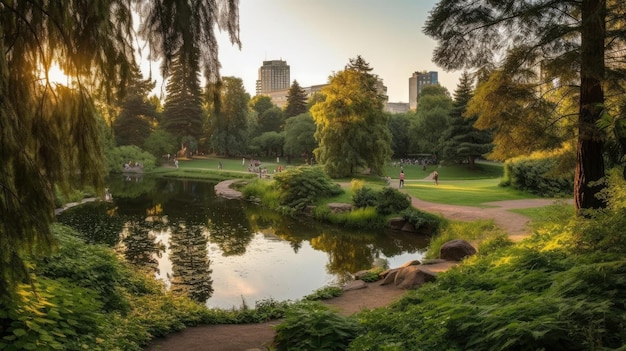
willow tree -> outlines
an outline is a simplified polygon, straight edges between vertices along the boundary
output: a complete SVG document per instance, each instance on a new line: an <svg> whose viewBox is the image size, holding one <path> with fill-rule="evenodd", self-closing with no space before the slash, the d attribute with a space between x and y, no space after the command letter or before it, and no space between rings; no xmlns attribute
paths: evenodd
<svg viewBox="0 0 626 351"><path fill-rule="evenodd" d="M93 97L97 95L109 100L129 82L135 53L135 36L132 7L137 6L142 24L140 33L149 44L150 57L163 59L163 73L167 75L174 52L188 52L195 45L202 49L201 61L207 78L219 79L216 37L213 29L218 25L227 30L233 43L239 44L237 1L199 0L124 1L120 0L15 1L1 0L0 5L0 156L2 163L0 174L0 295L10 295L16 283L27 281L29 273L24 260L27 256L47 251L53 244L49 226L54 220L54 187L68 190L76 180L102 188L102 162L99 147L98 116ZM46 74L55 63L70 77L68 86L54 85Z"/></svg>
<svg viewBox="0 0 626 351"><path fill-rule="evenodd" d="M434 53L434 61L446 69L496 68L497 71L504 72L517 82L525 83L532 79L537 83L534 87L537 97L549 87L556 87L569 92L571 97L579 100L576 125L577 147L574 195L577 210L603 207L603 202L595 196L604 187L599 181L603 178L605 170L603 158L604 134L597 124L605 110L605 88L610 85L613 68L623 68L623 53L625 33L623 28L626 5L622 0L525 0L477 1L441 0L433 9L424 28L426 34L439 41ZM579 88L568 90L572 85ZM528 105L526 110L532 109L532 105Z"/></svg>
<svg viewBox="0 0 626 351"><path fill-rule="evenodd" d="M317 160L322 166L330 177L342 177L349 176L357 171L369 168L373 174L382 175L384 165L389 159L392 152L390 147L391 139L391 134L388 127L388 116L383 111L383 102L385 98L377 88L378 78L371 73L371 69L361 56L351 59L345 70L336 73L330 79L330 84L322 89L325 99L314 105L311 109L311 114L315 121L317 128L314 136L320 145L313 151Z"/></svg>

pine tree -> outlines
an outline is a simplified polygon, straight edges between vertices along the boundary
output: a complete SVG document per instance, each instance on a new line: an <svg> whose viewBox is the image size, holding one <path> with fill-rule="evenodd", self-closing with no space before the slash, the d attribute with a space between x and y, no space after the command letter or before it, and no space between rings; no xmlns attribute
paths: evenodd
<svg viewBox="0 0 626 351"><path fill-rule="evenodd" d="M210 119L211 127L211 143L216 153L220 155L233 156L245 155L249 137L249 102L250 98L244 87L241 79L233 77L224 77L223 84L219 90L220 91L219 108L214 107L211 113Z"/></svg>
<svg viewBox="0 0 626 351"><path fill-rule="evenodd" d="M179 55L173 62L171 69L171 76L167 84L166 89L167 95L164 107L162 122L164 129L176 137L180 143L184 138L189 136L197 140L202 135L204 119L204 113L202 107L202 102L199 75L198 61L195 55L187 56ZM190 145L183 145L184 148Z"/></svg>
<svg viewBox="0 0 626 351"><path fill-rule="evenodd" d="M285 118L293 117L301 114L307 112L307 95L305 89L301 88L297 80L294 80L288 92L287 97L287 103L285 107Z"/></svg>
<svg viewBox="0 0 626 351"><path fill-rule="evenodd" d="M443 159L456 162L461 161L465 161L473 168L476 158L480 157L490 151L492 147L491 142L492 139L491 134L488 130L478 130L473 125L478 117L474 115L470 116L465 115L468 104L472 96L472 79L468 73L464 72L454 93L454 100L453 109L449 115L449 126L442 136L444 145L443 150Z"/></svg>
<svg viewBox="0 0 626 351"><path fill-rule="evenodd" d="M138 66L135 64L131 72L131 76L129 84L125 89L124 96L121 103L121 110L120 114L113 124L117 145L134 145L142 148L145 141L153 130L156 125L156 107L149 100L148 96L150 92L155 86L156 82L149 79L144 79Z"/></svg>

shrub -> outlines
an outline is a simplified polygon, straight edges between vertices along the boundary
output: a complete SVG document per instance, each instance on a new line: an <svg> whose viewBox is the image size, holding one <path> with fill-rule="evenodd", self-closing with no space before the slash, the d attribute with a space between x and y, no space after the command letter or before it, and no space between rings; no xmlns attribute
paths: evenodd
<svg viewBox="0 0 626 351"><path fill-rule="evenodd" d="M370 269L362 275L359 278L365 282L373 282L377 281L381 279L380 273L382 273L385 269L382 267L375 267Z"/></svg>
<svg viewBox="0 0 626 351"><path fill-rule="evenodd" d="M515 189L528 192L542 196L549 197L571 195L573 190L574 169L571 163L571 151L568 147L552 152L536 152L529 156L515 158L506 162L504 166L504 177L500 184L502 186L510 186Z"/></svg>
<svg viewBox="0 0 626 351"><path fill-rule="evenodd" d="M378 199L379 193L371 188L367 187L362 187L353 192L352 202L356 208L375 207L377 206Z"/></svg>
<svg viewBox="0 0 626 351"><path fill-rule="evenodd" d="M339 287L335 286L327 286L316 290L312 293L308 295L303 298L305 300L312 301L325 300L340 296L343 294L343 289Z"/></svg>
<svg viewBox="0 0 626 351"><path fill-rule="evenodd" d="M383 228L387 225L385 218L378 213L374 207L369 207L354 209L352 211L341 213L332 213L328 207L320 206L315 209L314 215L316 219L325 221L337 225L349 228Z"/></svg>
<svg viewBox="0 0 626 351"><path fill-rule="evenodd" d="M388 187L384 187L378 195L376 209L379 214L384 215L388 215L394 213L398 213L407 208L411 206L411 201L409 195L401 192L396 189Z"/></svg>
<svg viewBox="0 0 626 351"><path fill-rule="evenodd" d="M333 182L323 171L320 167L301 166L301 167L290 168L285 171L274 175L275 185L280 193L280 204L283 212L292 214L305 212L308 206L315 204L320 198L336 196L343 192L339 185Z"/></svg>
<svg viewBox="0 0 626 351"><path fill-rule="evenodd" d="M111 158L108 162L109 172L114 173L121 173L124 169L124 164L131 162L136 162L142 165L143 169L146 171L150 171L156 167L156 158L151 154L142 150L136 146L121 146L113 149L109 157Z"/></svg>
<svg viewBox="0 0 626 351"><path fill-rule="evenodd" d="M320 302L302 302L293 306L287 313L283 322L276 327L276 335L274 340L277 351L314 350L325 350L329 351L340 350L345 350L350 341L357 335L358 325L356 319L349 317L344 317L334 312Z"/></svg>
<svg viewBox="0 0 626 351"><path fill-rule="evenodd" d="M409 223L413 225L416 230L427 230L431 234L437 233L440 229L440 225L443 220L442 218L430 213L428 213L412 207L410 207L401 212L402 218Z"/></svg>

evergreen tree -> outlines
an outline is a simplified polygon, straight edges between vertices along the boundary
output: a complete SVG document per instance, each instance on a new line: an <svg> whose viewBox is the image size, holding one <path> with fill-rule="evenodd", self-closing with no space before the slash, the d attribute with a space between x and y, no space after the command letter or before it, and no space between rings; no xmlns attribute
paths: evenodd
<svg viewBox="0 0 626 351"><path fill-rule="evenodd" d="M125 1L103 0L96 1L67 0L63 1L3 1L0 7L0 155L4 166L0 167L0 287L0 298L10 297L17 283L27 282L30 275L23 258L48 251L53 240L49 225L54 221L55 186L67 192L73 186L90 183L102 192L103 164L99 126L100 113L95 106L93 96L102 96L108 104L120 89L128 84L135 52L132 46L137 40L132 21L135 4L140 6L138 18L142 21L140 35L150 42L151 58L163 58L164 67L169 67L174 52L190 52L188 44L193 43L202 50L202 62L207 75L215 76L218 65L215 26L223 26L231 36L231 41L238 44L238 6L236 0L227 0L226 6L218 6L216 1ZM54 86L45 75L55 61L70 78L70 87Z"/></svg>
<svg viewBox="0 0 626 351"><path fill-rule="evenodd" d="M150 92L155 86L156 82L149 79L144 79L136 63L132 70L129 84L125 89L125 95L121 103L121 111L118 117L113 124L117 145L134 145L142 148L145 141L153 130L156 124L156 107L149 100L148 96Z"/></svg>
<svg viewBox="0 0 626 351"><path fill-rule="evenodd" d="M327 99L313 106L311 113L317 125L315 136L320 145L314 151L317 161L322 165L329 176L334 177L345 177L365 168L369 168L373 174L382 175L384 166L391 154L390 144L391 136L388 126L388 117L383 111L384 97L379 95L376 87L377 79L370 73L371 69L360 55L355 59L351 59L345 70L337 73L331 77L330 84L322 89Z"/></svg>
<svg viewBox="0 0 626 351"><path fill-rule="evenodd" d="M196 140L200 138L203 130L204 116L204 112L202 108L202 102L199 75L198 61L195 55L179 55L173 62L171 69L171 75L166 86L167 96L165 102L162 123L164 129L176 137L180 143L184 137L191 136ZM182 145L184 149L190 145Z"/></svg>
<svg viewBox="0 0 626 351"><path fill-rule="evenodd" d="M536 100L542 100L542 93L555 88L578 101L577 122L572 124L577 139L574 196L576 211L604 207L604 201L597 196L605 187L601 181L605 174L603 151L606 136L598 123L605 112L610 111L605 102L605 87L623 87L623 64L618 62L626 45L624 25L624 2L615 0L583 0L579 1L557 0L527 0L475 1L441 0L431 12L424 29L425 33L439 41L434 54L434 61L445 69L479 68L484 69L489 68L507 76L503 81L526 84L528 91L536 93ZM535 106L529 105L525 112L533 112Z"/></svg>
<svg viewBox="0 0 626 351"><path fill-rule="evenodd" d="M488 130L478 130L473 126L477 118L477 115L465 115L467 106L472 96L472 79L468 73L464 72L454 93L454 98L453 109L449 116L449 125L447 130L442 134L443 138L443 159L451 161L466 161L473 168L476 158L488 153L492 147L491 143L492 139L491 134Z"/></svg>
<svg viewBox="0 0 626 351"><path fill-rule="evenodd" d="M410 131L411 119L408 114L391 114L389 117L389 127L392 137L391 147L393 152L393 156L397 158L406 158L410 149L410 140L411 142Z"/></svg>
<svg viewBox="0 0 626 351"><path fill-rule="evenodd" d="M288 92L287 97L287 103L285 107L285 118L293 117L301 114L307 112L307 95L305 89L301 88L298 82L294 80Z"/></svg>
<svg viewBox="0 0 626 351"><path fill-rule="evenodd" d="M211 143L216 153L220 155L233 156L245 155L249 137L249 111L248 107L250 98L244 87L241 79L233 77L224 77L223 84L220 89L220 98L217 104L213 106L210 119L211 127Z"/></svg>

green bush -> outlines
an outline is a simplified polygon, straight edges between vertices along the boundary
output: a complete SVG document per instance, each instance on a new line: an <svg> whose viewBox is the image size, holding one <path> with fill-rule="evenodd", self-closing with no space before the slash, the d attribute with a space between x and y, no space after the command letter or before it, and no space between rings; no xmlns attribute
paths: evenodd
<svg viewBox="0 0 626 351"><path fill-rule="evenodd" d="M332 213L328 207L320 206L315 209L314 217L319 220L349 228L383 228L387 225L385 218L379 214L374 207L370 207L354 209L352 211L341 213Z"/></svg>
<svg viewBox="0 0 626 351"><path fill-rule="evenodd" d="M276 328L275 345L277 351L296 351L317 350L334 351L345 350L352 339L357 335L358 325L356 319L349 317L344 317L334 312L328 307L319 302L302 302L293 306L287 313L283 321Z"/></svg>
<svg viewBox="0 0 626 351"><path fill-rule="evenodd" d="M426 231L430 234L434 234L439 232L440 226L443 220L442 218L436 215L422 211L412 207L410 207L401 212L402 218L409 223L413 225L416 230L422 230Z"/></svg>
<svg viewBox="0 0 626 351"><path fill-rule="evenodd" d="M308 295L303 298L304 300L313 301L325 300L340 296L343 294L343 289L339 287L335 286L327 286L316 290L312 293Z"/></svg>
<svg viewBox="0 0 626 351"><path fill-rule="evenodd" d="M370 269L364 274L359 278L365 282L374 282L380 280L381 278L380 274L385 270L383 267L375 267Z"/></svg>
<svg viewBox="0 0 626 351"><path fill-rule="evenodd" d="M153 170L156 166L156 158L151 154L142 150L138 147L133 145L134 146L122 146L114 148L110 153L108 163L110 173L120 173L124 171L124 165L130 162L136 162L142 165L144 171L148 171Z"/></svg>
<svg viewBox="0 0 626 351"><path fill-rule="evenodd" d="M344 191L326 175L320 167L301 166L301 167L290 168L280 173L274 174L275 185L280 194L280 205L283 212L291 214L302 213L306 211L309 206L317 203L320 198L331 197L341 194Z"/></svg>
<svg viewBox="0 0 626 351"><path fill-rule="evenodd" d="M500 184L502 186L509 186L515 189L535 194L546 197L565 196L570 196L573 192L574 168L565 166L566 163L568 151L560 150L552 153L536 153L530 156L512 159L507 161L504 166L504 176Z"/></svg>
<svg viewBox="0 0 626 351"><path fill-rule="evenodd" d="M379 193L371 188L367 187L362 187L354 192L352 199L353 204L356 208L375 207L377 206L378 198Z"/></svg>
<svg viewBox="0 0 626 351"><path fill-rule="evenodd" d="M389 215L394 213L398 213L406 209L411 206L411 200L409 195L401 192L394 188L386 187L380 191L378 196L377 201L376 209L379 214L384 215Z"/></svg>

